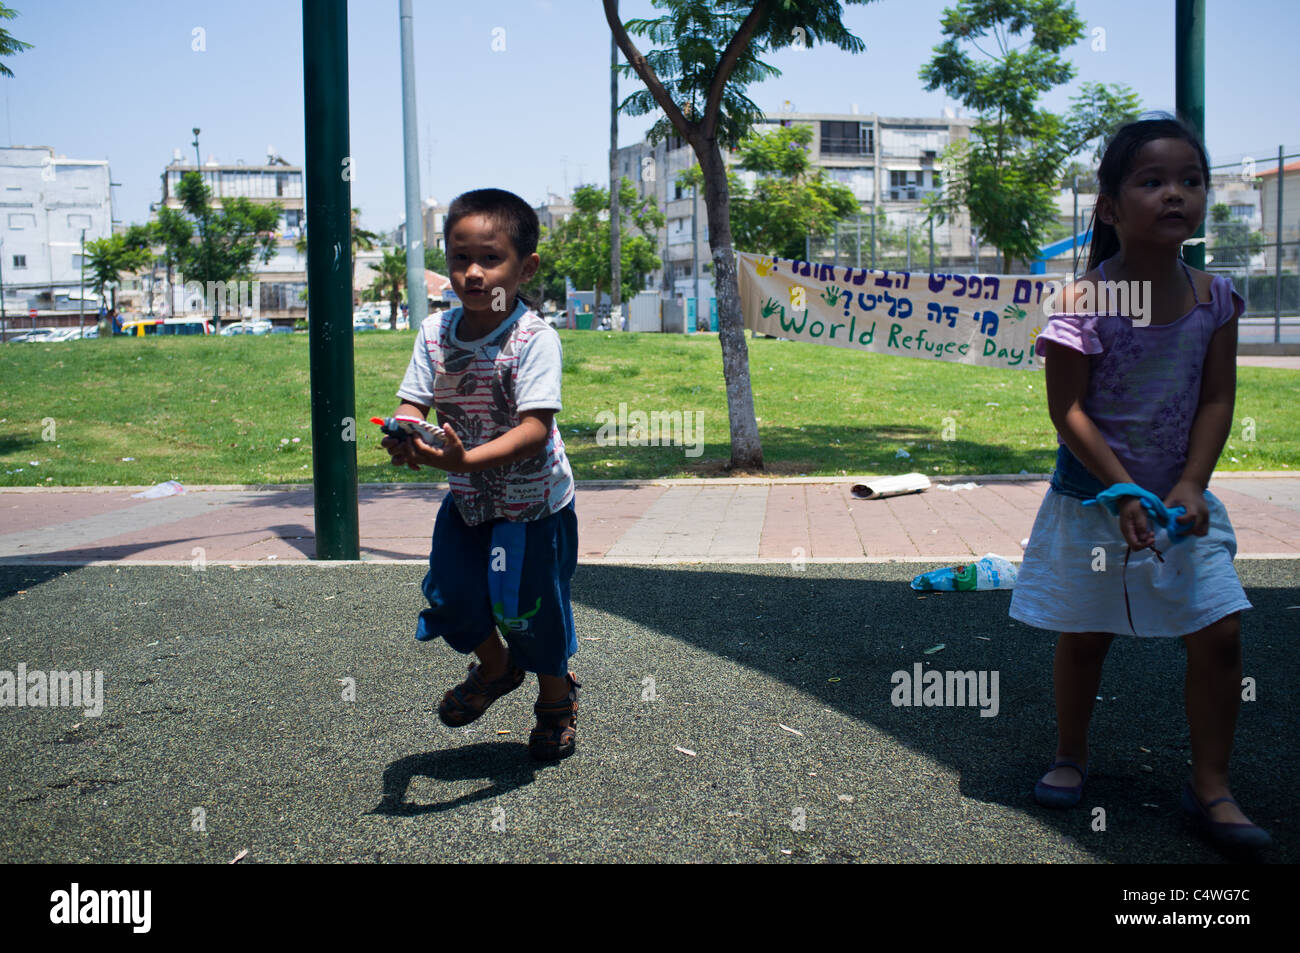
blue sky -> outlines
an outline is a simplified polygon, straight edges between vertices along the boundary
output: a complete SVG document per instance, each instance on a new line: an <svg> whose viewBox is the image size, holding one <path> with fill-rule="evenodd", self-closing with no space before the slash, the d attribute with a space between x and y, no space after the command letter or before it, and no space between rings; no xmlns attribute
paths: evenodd
<svg viewBox="0 0 1300 953"><path fill-rule="evenodd" d="M17 76L0 80L4 96L0 133L11 144L46 145L74 158L108 158L115 182L115 217L124 222L142 222L160 192L160 173L176 148L193 157L191 127L200 126L203 157L260 163L269 145L296 165L303 163L301 4L292 0L113 0L5 0L20 13L6 28L35 47L6 61ZM475 5L414 0L422 193L445 202L467 189L491 185L511 189L537 204L550 192L605 178L607 165L609 33L598 0L500 0ZM832 111L935 116L951 101L922 89L917 73L939 41L943 0L883 0L846 9L845 23L868 47L856 57L828 47L767 57L784 75L749 89L751 99L773 113L788 99L800 111ZM1206 140L1214 163L1300 150L1300 111L1293 105L1300 80L1293 40L1300 31L1300 6L1291 0L1250 0L1235 4L1208 2ZM398 0L354 0L349 5L349 65L353 203L370 229L391 229L404 215ZM1068 51L1079 75L1042 102L1062 109L1079 82L1126 82L1138 92L1146 109L1174 108L1173 0L1076 0L1090 36ZM640 139L654 116L620 118L620 145ZM655 15L650 0L621 0L622 18ZM192 50L195 27L204 30L205 51ZM492 52L494 30L503 29L504 51ZM1104 30L1104 50L1094 50L1093 29ZM621 79L620 95L630 92L634 80Z"/></svg>

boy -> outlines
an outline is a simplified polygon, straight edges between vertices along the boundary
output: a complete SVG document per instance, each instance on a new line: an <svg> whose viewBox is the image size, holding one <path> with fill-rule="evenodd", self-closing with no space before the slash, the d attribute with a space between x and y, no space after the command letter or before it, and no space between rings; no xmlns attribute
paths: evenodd
<svg viewBox="0 0 1300 953"><path fill-rule="evenodd" d="M558 334L517 295L539 268L537 215L520 197L500 189L466 192L451 204L443 227L451 283L463 306L425 320L417 333L413 356L400 389L398 414L426 416L432 407L446 440L438 449L415 437L383 439L394 465L433 466L447 471L450 490L438 512L424 591L431 607L421 613L415 637L423 642L441 636L457 651L476 654L466 679L446 693L439 707L440 720L452 727L474 722L498 698L520 686L527 670L538 674L537 725L530 734L529 751L538 760L554 760L574 753L579 684L567 666L577 649L568 587L576 565L577 539L573 477L554 414L561 409L561 348Z"/></svg>

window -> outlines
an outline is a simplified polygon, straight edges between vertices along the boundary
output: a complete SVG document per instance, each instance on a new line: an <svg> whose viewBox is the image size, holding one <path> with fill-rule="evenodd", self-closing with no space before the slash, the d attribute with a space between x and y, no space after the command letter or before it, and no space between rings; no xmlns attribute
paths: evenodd
<svg viewBox="0 0 1300 953"><path fill-rule="evenodd" d="M675 190L674 199L681 199L683 196L683 185L678 181L675 185Z"/></svg>
<svg viewBox="0 0 1300 953"><path fill-rule="evenodd" d="M18 269L26 269L27 265L25 255L12 255L13 268Z"/></svg>
<svg viewBox="0 0 1300 953"><path fill-rule="evenodd" d="M890 187L889 198L894 201L905 200L915 200L920 197L922 172L909 170L890 170Z"/></svg>
<svg viewBox="0 0 1300 953"><path fill-rule="evenodd" d="M35 228L36 224L35 215L30 213L10 213L8 223L9 230L20 230L28 228Z"/></svg>
<svg viewBox="0 0 1300 953"><path fill-rule="evenodd" d="M867 167L852 167L848 168L832 167L824 167L827 178L852 190L855 198L860 201L870 201L874 196L874 169Z"/></svg>
<svg viewBox="0 0 1300 953"><path fill-rule="evenodd" d="M84 214L68 214L67 219L68 227L73 230L88 229L92 227L92 223L91 216Z"/></svg>
<svg viewBox="0 0 1300 953"><path fill-rule="evenodd" d="M822 156L833 156L838 155L855 156L870 155L873 151L873 130L870 124L856 121L838 121L822 120L820 124L821 142L820 151Z"/></svg>

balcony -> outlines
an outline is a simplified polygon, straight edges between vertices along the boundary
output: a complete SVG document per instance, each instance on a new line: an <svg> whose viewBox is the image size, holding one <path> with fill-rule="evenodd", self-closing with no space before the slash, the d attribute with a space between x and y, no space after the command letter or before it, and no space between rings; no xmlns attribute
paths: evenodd
<svg viewBox="0 0 1300 953"><path fill-rule="evenodd" d="M823 136L821 140L820 153L821 157L859 157L874 155L869 142L861 136Z"/></svg>

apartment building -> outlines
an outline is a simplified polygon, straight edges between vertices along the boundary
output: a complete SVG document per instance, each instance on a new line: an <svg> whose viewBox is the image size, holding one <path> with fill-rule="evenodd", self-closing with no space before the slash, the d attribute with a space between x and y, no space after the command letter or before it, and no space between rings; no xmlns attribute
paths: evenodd
<svg viewBox="0 0 1300 953"><path fill-rule="evenodd" d="M1259 173L1262 229L1266 237L1266 269L1271 270L1275 268L1277 255L1279 186L1281 190L1282 212L1281 232L1283 268L1293 268L1300 264L1300 160L1284 164L1280 183L1277 165Z"/></svg>
<svg viewBox="0 0 1300 953"><path fill-rule="evenodd" d="M0 272L3 279L4 311L10 320L35 308L43 322L56 312L75 313L81 311L82 236L87 242L108 237L112 232L111 179L108 160L72 159L47 146L13 146L0 148ZM100 304L87 290L84 308L93 316Z"/></svg>
<svg viewBox="0 0 1300 953"><path fill-rule="evenodd" d="M916 229L918 257L921 253L922 201L943 188L942 150L952 141L969 136L972 120L954 117L889 117L876 114L806 113L788 109L756 122L753 132L763 134L783 126L808 125L814 132L809 152L814 166L823 169L828 178L850 189L859 202L865 222L873 209L881 209L892 226ZM679 137L674 136L659 143L640 142L618 150L618 170L636 183L640 196L653 195L668 219L657 240L665 267L648 279L648 286L669 295L699 299L702 314L704 301L714 298L706 212L702 188L696 195L676 182L679 173L696 164L695 152ZM936 259L965 258L972 254L969 220L963 216L935 228ZM758 175L741 171L740 177L752 186ZM734 154L723 155L730 166L736 162ZM824 247L817 256L834 253Z"/></svg>
<svg viewBox="0 0 1300 953"><path fill-rule="evenodd" d="M265 163L249 165L240 160L232 164L218 163L211 155L201 168L186 162L180 149L175 149L172 160L162 172L162 197L159 206L177 209L182 205L177 193L183 174L198 169L211 192L211 205L219 210L224 199L245 198L256 204L280 204L281 212L275 235L276 243L274 256L266 264L256 259L251 267L253 280L260 282L260 314L268 318L300 318L306 316L306 301L301 297L307 286L306 255L295 248L306 227L303 170L269 149ZM175 310L182 310L187 304L180 300L181 289L177 289L178 298L172 303ZM146 279L159 282L163 277L159 268Z"/></svg>

